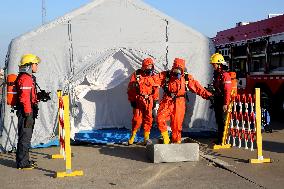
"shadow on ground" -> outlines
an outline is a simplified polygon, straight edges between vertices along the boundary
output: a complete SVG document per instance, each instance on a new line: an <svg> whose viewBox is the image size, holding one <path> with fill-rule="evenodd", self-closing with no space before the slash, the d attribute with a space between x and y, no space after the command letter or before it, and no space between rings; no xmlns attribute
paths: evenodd
<svg viewBox="0 0 284 189"><path fill-rule="evenodd" d="M280 153L284 153L284 144L279 142L267 141L263 141L263 150L273 152Z"/></svg>
<svg viewBox="0 0 284 189"><path fill-rule="evenodd" d="M0 160L0 165L7 167L16 169L17 168L16 163L15 157L15 153L1 153ZM35 160L44 158L48 158L51 156L48 154L32 151L30 153L30 159ZM54 176L56 172L54 171L49 170L38 166L36 166L35 169L40 171L44 172L46 176L53 177L55 177Z"/></svg>
<svg viewBox="0 0 284 189"><path fill-rule="evenodd" d="M0 164L4 166L12 168L16 168L15 158L14 158L13 154L7 153L2 153L0 159Z"/></svg>
<svg viewBox="0 0 284 189"><path fill-rule="evenodd" d="M133 160L143 162L150 162L150 159L149 161L146 154L146 150L145 146L140 145L136 144L129 146L121 144L101 145L100 143L99 145L95 144L84 144L79 146L86 147L92 147L98 149L100 153L105 155L117 157L125 159Z"/></svg>

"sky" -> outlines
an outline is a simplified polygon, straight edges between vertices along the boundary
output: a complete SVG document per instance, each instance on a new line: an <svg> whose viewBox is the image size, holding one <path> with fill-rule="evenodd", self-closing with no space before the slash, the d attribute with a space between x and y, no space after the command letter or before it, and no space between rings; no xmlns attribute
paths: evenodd
<svg viewBox="0 0 284 189"><path fill-rule="evenodd" d="M161 11L177 20L209 37L214 37L218 31L220 31L234 27L237 22L244 21L256 21L265 19L271 13L284 13L284 0L201 0L142 0L146 3ZM0 7L0 67L3 67L5 63L5 58L10 41L14 38L22 34L41 26L42 22L41 6L41 0L1 0ZM92 1L93 0L45 0L46 8L46 21L49 22L83 5Z"/></svg>

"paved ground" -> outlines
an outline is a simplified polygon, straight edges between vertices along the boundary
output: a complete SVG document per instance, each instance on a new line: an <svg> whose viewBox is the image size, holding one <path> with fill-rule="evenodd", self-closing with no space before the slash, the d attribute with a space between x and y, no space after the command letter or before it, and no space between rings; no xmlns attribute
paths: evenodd
<svg viewBox="0 0 284 189"><path fill-rule="evenodd" d="M273 163L259 164L249 164L247 160L257 158L257 151L246 150L243 148L233 148L229 150L205 150L210 154L232 165L232 167L227 167L231 170L246 178L255 183L266 188L283 188L284 184L284 123L273 123L273 129L274 127L273 133L262 133L263 139L263 154L264 158L271 158ZM208 144L207 149L212 149L212 145L207 140L202 139L198 140L204 144Z"/></svg>
<svg viewBox="0 0 284 189"><path fill-rule="evenodd" d="M31 155L38 163L38 169L27 171L16 170L14 160L14 153L0 154L0 188L86 188L144 188L231 188L283 188L284 182L284 130L279 129L271 133L263 133L264 145L264 157L269 157L273 159L273 163L267 164L261 164L253 165L246 162L251 158L256 158L256 151L252 152L242 149L235 148L227 150L214 151L210 150L212 139L199 139L203 152L210 154L232 165L224 169L217 166L213 163L200 157L200 162L188 162L172 163L152 164L147 160L145 152L145 147L136 145L130 147L122 145L94 145L72 146L73 156L73 168L79 170L83 170L85 175L82 177L78 177L58 179L53 178L55 171L60 171L64 170L64 162L61 160L50 160L49 156L58 152L58 148L36 149L32 150ZM280 123L275 123L274 125L277 129L282 127Z"/></svg>

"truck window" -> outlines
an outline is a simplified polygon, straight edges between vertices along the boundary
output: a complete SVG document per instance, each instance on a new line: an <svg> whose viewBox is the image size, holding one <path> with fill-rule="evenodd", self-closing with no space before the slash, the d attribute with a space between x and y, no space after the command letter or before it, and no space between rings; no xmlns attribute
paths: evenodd
<svg viewBox="0 0 284 189"><path fill-rule="evenodd" d="M251 72L264 72L265 68L264 69L265 63L265 56L260 56L258 57L252 57L251 70Z"/></svg>
<svg viewBox="0 0 284 189"><path fill-rule="evenodd" d="M245 78L246 76L246 58L237 58L239 59L234 59L233 62L233 66L232 71L236 72L237 79L238 78Z"/></svg>
<svg viewBox="0 0 284 189"><path fill-rule="evenodd" d="M273 71L284 71L284 43L282 40L281 42L272 44L271 47L271 53L270 66L270 70Z"/></svg>

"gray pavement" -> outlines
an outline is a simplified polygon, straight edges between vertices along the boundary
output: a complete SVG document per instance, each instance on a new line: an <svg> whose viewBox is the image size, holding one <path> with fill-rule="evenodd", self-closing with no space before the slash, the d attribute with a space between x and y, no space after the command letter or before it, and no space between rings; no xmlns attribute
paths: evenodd
<svg viewBox="0 0 284 189"><path fill-rule="evenodd" d="M32 158L38 162L38 168L34 170L24 171L15 169L15 158L13 153L0 154L0 189L13 188L78 188L137 188L219 188L283 188L284 182L284 130L279 129L271 133L263 133L264 157L271 157L274 163L264 164L250 164L246 161L251 158L256 158L256 151L252 152L247 150L235 148L225 150L213 151L211 148L212 139L198 139L201 144L202 153L212 156L230 165L223 168L203 158L196 162L164 163L156 164L150 163L146 156L146 151L145 147L137 145L130 146L120 145L92 145L72 146L73 159L72 160L72 166L74 170L83 170L85 175L81 177L63 178L53 178L54 172L64 170L64 160L49 160L49 156L58 152L58 147L47 148L43 149L33 149L31 153ZM281 128L281 123L276 123L277 127Z"/></svg>
<svg viewBox="0 0 284 189"><path fill-rule="evenodd" d="M234 147L230 149L216 150L212 150L212 140L208 139L200 139L199 141L203 145L203 149L206 153L211 155L226 162L231 166L226 167L231 171L238 174L245 179L247 179L257 184L266 188L283 188L284 184L284 124L282 123L276 122L272 124L273 129L273 133L262 133L263 139L263 157L272 159L272 163L257 164L253 164L247 163L249 159L257 159L257 150L252 151L241 148Z"/></svg>

